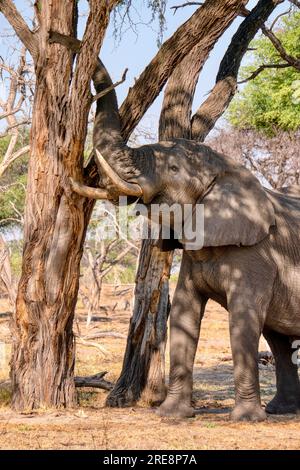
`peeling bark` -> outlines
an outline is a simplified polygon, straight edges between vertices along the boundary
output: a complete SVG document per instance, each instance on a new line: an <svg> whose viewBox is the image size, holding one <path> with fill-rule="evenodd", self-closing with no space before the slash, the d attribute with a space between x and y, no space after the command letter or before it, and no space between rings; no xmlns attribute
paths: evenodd
<svg viewBox="0 0 300 470"><path fill-rule="evenodd" d="M12 406L18 410L46 407L73 407L76 403L74 376L75 345L72 327L77 296L83 243L93 203L74 195L68 185L68 176L77 177L82 171L82 158L87 128L87 120L92 98L90 90L90 83L109 18L110 7L107 2L89 1L90 13L81 49L73 73L74 53L62 45L49 43L49 30L55 30L65 35L74 36L77 22L77 2L73 0L40 1L37 12L39 24L38 37L38 51L34 56L36 76L36 85L30 143L30 158L26 204L22 272L17 295L16 310L13 321L13 345L11 375L13 390Z"/></svg>
<svg viewBox="0 0 300 470"><path fill-rule="evenodd" d="M168 284L173 252L162 253L158 247L153 246L153 240L144 240L139 261L139 268L136 276L135 303L132 317L130 323L126 350L121 374L114 388L107 398L106 405L122 407L134 404L142 396L150 404L160 403L165 398L165 369L164 356L167 321L170 306L168 292Z"/></svg>

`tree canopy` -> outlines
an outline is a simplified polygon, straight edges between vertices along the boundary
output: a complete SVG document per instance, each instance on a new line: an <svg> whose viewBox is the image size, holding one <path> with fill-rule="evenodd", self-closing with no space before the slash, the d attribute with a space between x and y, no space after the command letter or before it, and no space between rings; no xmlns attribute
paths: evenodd
<svg viewBox="0 0 300 470"><path fill-rule="evenodd" d="M293 131L299 129L300 125L300 79L299 70L284 63L278 52L268 37L262 35L251 43L251 63L241 68L240 78L246 79L263 65L274 65L274 67L266 68L254 79L249 81L235 98L228 111L228 117L231 124L235 127L242 129L251 129L260 130L269 135L275 134L276 130ZM283 45L287 53L295 57L300 57L300 12L294 12L288 16L283 17L276 31L276 35ZM276 68L278 64L286 65L281 68Z"/></svg>

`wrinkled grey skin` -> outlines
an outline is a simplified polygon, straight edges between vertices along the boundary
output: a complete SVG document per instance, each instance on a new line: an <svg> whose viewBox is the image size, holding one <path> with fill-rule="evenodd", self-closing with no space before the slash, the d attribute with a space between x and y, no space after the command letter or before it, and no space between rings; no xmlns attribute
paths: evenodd
<svg viewBox="0 0 300 470"><path fill-rule="evenodd" d="M191 141L179 140L131 149L122 140L116 99L114 91L98 103L94 140L94 144L119 175L128 182L137 183L142 188L144 203L192 204L203 203L205 208L205 231L204 248L194 251L188 251L186 240L182 239L179 244L183 249L183 260L170 314L170 382L167 397L158 410L158 415L188 417L195 414L191 404L193 364L206 303L210 297L229 311L230 336L234 367L236 402L232 415L233 420L248 420L257 421L265 419L266 414L261 406L257 360L259 339L262 333L267 340L275 357L276 367L277 393L265 410L270 413L296 413L300 408L300 387L297 368L292 362L291 338L300 336L300 196L297 187L283 193L265 190L250 172L229 158L215 152L208 147ZM103 66L95 78L97 92L112 84ZM163 242L164 249L172 249L176 244L167 240ZM109 188L109 181L103 182Z"/></svg>
<svg viewBox="0 0 300 470"><path fill-rule="evenodd" d="M139 183L143 190L145 203L155 202L205 204L205 245L202 249L194 251L185 250L185 240L181 241L184 250L182 264L170 315L170 383L167 398L158 410L158 415L187 417L195 414L191 404L193 363L198 341L201 322L207 301L210 297L229 311L230 336L234 367L236 402L232 415L233 420L262 420L267 416L261 406L259 387L257 354L259 338L263 333L270 346L276 362L277 393L265 410L270 413L296 413L300 408L300 387L296 365L292 363L291 339L300 335L300 316L299 307L300 285L300 198L295 197L295 190L286 194L265 190L251 173L228 158L216 153L206 146L181 140L170 143L163 143L155 147L155 166L154 173L131 178L135 182Z"/></svg>

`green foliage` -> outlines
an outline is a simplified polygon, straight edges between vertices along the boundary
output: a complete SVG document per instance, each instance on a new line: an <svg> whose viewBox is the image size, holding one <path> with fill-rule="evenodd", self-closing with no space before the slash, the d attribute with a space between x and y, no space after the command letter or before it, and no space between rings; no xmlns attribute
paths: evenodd
<svg viewBox="0 0 300 470"><path fill-rule="evenodd" d="M248 82L233 101L227 115L231 124L235 127L242 129L254 129L262 131L269 135L275 134L277 128L286 131L294 131L300 128L300 74L294 67L281 69L267 69L262 72L253 80ZM275 64L284 63L275 48L267 37L263 36L252 42L251 47L255 49L252 53L252 64L241 68L241 79L247 78L263 64ZM300 12L295 12L282 20L281 27L276 31L276 35L281 41L286 51L294 57L300 57Z"/></svg>
<svg viewBox="0 0 300 470"><path fill-rule="evenodd" d="M9 243L10 255L10 260L12 272L13 276L17 278L19 277L21 273L22 261L22 239L18 240L14 240Z"/></svg>
<svg viewBox="0 0 300 470"><path fill-rule="evenodd" d="M136 261L137 263L136 255L129 254L129 255L125 257L122 261L115 266L105 278L105 282L110 283L114 283L117 279L120 284L132 284L135 282L136 272Z"/></svg>

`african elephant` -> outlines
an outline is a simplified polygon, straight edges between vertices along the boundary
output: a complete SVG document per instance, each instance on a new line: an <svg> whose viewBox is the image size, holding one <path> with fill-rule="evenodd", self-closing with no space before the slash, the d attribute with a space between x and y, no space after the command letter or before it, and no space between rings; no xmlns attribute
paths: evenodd
<svg viewBox="0 0 300 470"><path fill-rule="evenodd" d="M167 397L157 411L160 416L192 417L195 413L191 405L193 364L199 336L201 322L208 299L212 299L224 307L229 313L230 336L234 368L235 394L235 406L232 412L232 419L258 421L266 419L266 414L261 406L258 365L258 345L261 334L265 336L275 357L276 369L277 393L266 408L266 412L275 414L296 413L300 408L300 387L297 366L292 360L291 338L300 336L300 199L294 191L290 194L266 190L250 171L228 157L215 152L208 146L192 141L180 139L134 149L128 148L122 140L117 110L102 103L98 110L98 123L110 122L114 140L108 144L108 131L94 142L103 155L97 154L99 168L106 179L107 186L119 194L128 194L133 197L141 197L146 205L155 203L204 205L204 235L203 248L190 251L184 237L178 241L165 241L164 249L171 249L177 244L183 248L182 264L170 314L170 379ZM74 190L80 194L95 198L108 196L103 190L86 187L78 183L73 183ZM102 89L108 83L102 70Z"/></svg>

